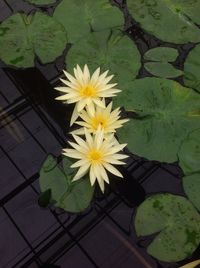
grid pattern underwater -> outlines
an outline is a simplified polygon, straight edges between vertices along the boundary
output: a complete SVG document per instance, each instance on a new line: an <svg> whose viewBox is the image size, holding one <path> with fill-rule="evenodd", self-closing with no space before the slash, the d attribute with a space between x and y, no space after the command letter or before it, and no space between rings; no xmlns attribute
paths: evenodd
<svg viewBox="0 0 200 268"><path fill-rule="evenodd" d="M36 68L19 71L7 68L1 63L0 76L0 83L1 87L0 94L0 116L1 120L0 133L1 146L0 157L1 163L0 196L0 267L81 267L117 267L151 268L158 267L178 267L178 264L168 264L159 262L149 256L144 249L146 242L138 239L134 231L133 218L136 206L127 201L126 193L122 194L113 188L104 196L96 195L90 207L83 213L76 215L67 213L57 209L41 209L37 202L40 193L38 180L40 167L48 154L52 154L59 157L61 150L67 142L63 131L55 118L48 112L53 102L53 88L59 83L59 79L62 75L63 63L61 57L55 63L43 66L36 62ZM141 184L147 194L159 192L170 192L176 194L182 194L181 175L179 168L175 165L170 165L147 161L132 155L126 168L132 175L129 182L128 187L132 186L131 181L136 181ZM0 22L16 11L23 10L28 12L34 7L20 0L0 0ZM48 101L46 105L32 93L34 89L38 92L48 90L52 102ZM199 256L199 248L194 255ZM43 93L44 98L49 94Z"/></svg>

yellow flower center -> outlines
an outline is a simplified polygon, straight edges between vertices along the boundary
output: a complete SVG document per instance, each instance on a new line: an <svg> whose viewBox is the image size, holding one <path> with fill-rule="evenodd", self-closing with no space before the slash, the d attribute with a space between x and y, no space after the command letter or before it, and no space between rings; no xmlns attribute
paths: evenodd
<svg viewBox="0 0 200 268"><path fill-rule="evenodd" d="M98 129L99 125L105 130L106 129L108 124L108 120L105 116L101 115L97 115L96 117L92 118L91 123L93 129L96 130Z"/></svg>
<svg viewBox="0 0 200 268"><path fill-rule="evenodd" d="M98 151L100 150L92 149L88 154L88 156L89 160L93 163L101 163L102 161L102 152Z"/></svg>
<svg viewBox="0 0 200 268"><path fill-rule="evenodd" d="M80 95L83 97L95 97L96 95L96 90L94 86L90 85L87 85L81 88L80 89Z"/></svg>

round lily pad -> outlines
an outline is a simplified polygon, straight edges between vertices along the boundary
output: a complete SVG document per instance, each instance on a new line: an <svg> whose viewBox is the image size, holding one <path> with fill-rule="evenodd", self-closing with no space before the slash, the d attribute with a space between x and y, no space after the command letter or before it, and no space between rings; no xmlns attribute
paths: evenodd
<svg viewBox="0 0 200 268"><path fill-rule="evenodd" d="M87 35L91 30L98 31L123 25L124 23L123 13L115 6L111 5L109 0L93 1L95 0L63 0L57 7L54 13L54 17L64 26L67 32L69 42L73 43L81 39L80 44L84 41L83 36Z"/></svg>
<svg viewBox="0 0 200 268"><path fill-rule="evenodd" d="M115 81L119 83L119 88L129 88L128 84L135 79L136 75L137 75L141 65L140 60L140 55L138 50L135 44L125 35L119 30L114 31L106 30L96 33L92 33L87 36L84 40L73 45L68 54L66 58L66 63L69 70L72 71L74 67L78 64L82 65L88 64L90 70L93 71L99 67L101 67L101 71L109 70L109 74L114 74L115 76L112 81Z"/></svg>
<svg viewBox="0 0 200 268"><path fill-rule="evenodd" d="M167 194L157 194L148 198L138 207L135 218L135 228L138 236L145 236L155 234L155 237L148 247L147 252L154 257L162 261L169 262L174 262L182 260L190 256L197 248L200 242L200 215L190 202L184 197L165 193Z"/></svg>
<svg viewBox="0 0 200 268"><path fill-rule="evenodd" d="M155 76L163 78L171 78L180 76L184 73L182 71L177 69L172 65L170 63L164 62L148 62L144 64L145 69L150 73Z"/></svg>
<svg viewBox="0 0 200 268"><path fill-rule="evenodd" d="M48 63L54 61L63 51L66 46L67 41L66 38L66 33L62 25L57 22L51 17L40 12L37 12L33 15L28 16L20 13L15 14L4 21L0 26L0 57L6 64L11 65L17 67L23 67L25 68L34 66L34 61L35 55L39 57L42 63Z"/></svg>
<svg viewBox="0 0 200 268"><path fill-rule="evenodd" d="M174 62L178 56L178 53L177 49L172 48L168 47L157 47L149 50L144 54L144 59L151 61L166 62Z"/></svg>
<svg viewBox="0 0 200 268"><path fill-rule="evenodd" d="M57 0L25 0L25 1L30 3L33 4L41 6L46 5L54 4L56 1Z"/></svg>
<svg viewBox="0 0 200 268"><path fill-rule="evenodd" d="M200 44L193 48L186 59L184 66L184 82L186 86L193 88L200 92L200 67L199 69L200 63Z"/></svg>
<svg viewBox="0 0 200 268"><path fill-rule="evenodd" d="M47 190L51 190L51 199L55 202L55 206L62 208L69 212L75 213L80 212L86 209L89 205L93 197L94 189L90 184L89 178L85 176L84 178L74 182L72 182L72 174L69 168L69 163L65 158L63 163L64 169L58 166L56 161L53 156L49 155L45 161L40 171L40 176L39 180L40 186L42 192L46 192Z"/></svg>
<svg viewBox="0 0 200 268"><path fill-rule="evenodd" d="M196 173L186 176L183 177L183 187L186 194L190 200L196 207L200 212L200 209L200 176L200 172L198 173Z"/></svg>
<svg viewBox="0 0 200 268"><path fill-rule="evenodd" d="M180 44L190 42L200 42L200 30L196 24L200 24L200 2L196 0L142 0L127 0L128 8L134 19L139 22L144 29L150 33L163 40L163 41L172 42Z"/></svg>
<svg viewBox="0 0 200 268"><path fill-rule="evenodd" d="M190 133L183 142L178 153L179 160L179 164L183 171L185 175L187 175L196 172L200 172L200 129ZM195 116L200 116L200 110L199 110L197 115Z"/></svg>
<svg viewBox="0 0 200 268"><path fill-rule="evenodd" d="M127 110L135 111L138 115L137 118L133 118L120 129L117 132L120 142L124 143L128 143L129 150L133 153L146 158L150 160L154 160L171 163L178 160L177 155L180 146L182 142L192 130L200 128L200 117L199 113L200 109L200 95L192 90L184 87L178 83L170 80L155 78L145 78L136 80L132 83L129 89L121 92L113 101L117 98L117 103L120 103Z"/></svg>

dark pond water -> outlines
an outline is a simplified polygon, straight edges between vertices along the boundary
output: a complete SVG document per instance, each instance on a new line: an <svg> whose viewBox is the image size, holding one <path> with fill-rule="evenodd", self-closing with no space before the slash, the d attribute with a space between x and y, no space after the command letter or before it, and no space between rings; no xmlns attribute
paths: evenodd
<svg viewBox="0 0 200 268"><path fill-rule="evenodd" d="M0 93L1 121L0 133L1 145L0 157L1 161L0 196L0 239L1 243L0 250L0 267L71 267L76 268L105 267L113 267L156 268L165 267L169 268L178 267L189 260L179 263L169 264L156 261L146 253L145 248L150 239L142 240L137 238L133 227L133 218L137 205L141 203L145 197L153 193L162 192L168 192L176 194L183 194L180 177L181 173L178 166L151 162L132 155L126 168L122 170L126 178L124 182L112 184L104 196L97 190L93 202L86 212L76 215L67 214L60 210L40 208L37 201L40 190L38 184L39 170L43 161L49 153L59 157L62 148L66 143L66 134L69 127L68 123L71 116L71 108L54 101L56 93L53 89L59 82L64 66L64 60L62 56L54 63L43 66L36 60L36 68L21 70L10 69L1 62L0 76L1 94ZM176 68L182 69L186 57L193 45L176 45L163 42L144 32L135 21L130 18L123 3L118 1L119 6L124 9L126 16L126 29L128 35L133 39L142 55L150 48L165 45L178 48L180 54L175 63ZM2 21L14 12L23 10L29 12L36 8L20 0L0 0L0 20ZM151 76L141 67L138 77ZM190 259L196 259L200 254L199 248ZM52 13L53 7L41 9Z"/></svg>

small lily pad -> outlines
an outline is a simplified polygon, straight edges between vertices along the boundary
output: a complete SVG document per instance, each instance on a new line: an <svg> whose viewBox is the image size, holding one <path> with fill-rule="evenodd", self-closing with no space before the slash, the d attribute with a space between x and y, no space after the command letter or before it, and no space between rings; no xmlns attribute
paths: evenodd
<svg viewBox="0 0 200 268"><path fill-rule="evenodd" d="M142 28L164 41L173 42L179 44L190 42L194 42L195 43L200 41L200 30L198 26L200 23L200 2L196 0L142 0L127 0L128 9L133 16L136 21L139 22Z"/></svg>
<svg viewBox="0 0 200 268"><path fill-rule="evenodd" d="M174 62L178 56L178 52L177 49L172 48L168 47L157 47L149 50L144 54L144 59L146 60L160 62Z"/></svg>
<svg viewBox="0 0 200 268"><path fill-rule="evenodd" d="M6 19L0 26L0 57L6 64L20 68L24 68L33 67L34 63L35 55L39 57L42 63L48 63L54 61L57 57L61 55L64 50L66 46L67 41L66 37L66 33L62 25L57 22L51 17L41 12L37 12L33 15L28 16L24 14L18 13Z"/></svg>
<svg viewBox="0 0 200 268"><path fill-rule="evenodd" d="M200 44L197 44L195 48L191 50L191 51L186 59L184 66L184 82L186 86L193 88L200 92L200 67L199 69L200 63Z"/></svg>
<svg viewBox="0 0 200 268"><path fill-rule="evenodd" d="M191 89L186 88L175 82L167 79L151 78L146 78L142 79L137 79L130 85L129 90L124 90L114 99L128 110L133 111L137 113L137 117L133 118L120 129L117 132L120 142L124 143L128 143L129 150L133 153L151 160L155 160L159 161L172 163L178 160L177 155L180 146L183 141L191 131L200 128L200 95Z"/></svg>
<svg viewBox="0 0 200 268"><path fill-rule="evenodd" d="M200 212L200 209L200 177L200 173L196 173L186 176L183 177L183 187L186 194L190 200L196 207Z"/></svg>
<svg viewBox="0 0 200 268"><path fill-rule="evenodd" d="M148 198L138 207L135 218L135 228L138 236L145 236L155 234L155 237L148 247L147 252L154 257L162 261L169 262L175 262L180 261L190 256L197 248L200 242L200 215L190 202L184 197L165 193L167 194L157 194Z"/></svg>
<svg viewBox="0 0 200 268"><path fill-rule="evenodd" d="M134 80L137 75L141 65L139 52L135 44L131 41L129 37L123 34L121 31L117 30L113 31L109 30L107 30L96 33L95 32L90 34L80 42L77 43L70 49L66 58L66 63L69 71L72 71L74 67L78 64L82 65L88 64L90 70L93 71L99 67L101 67L101 71L109 70L110 74L114 74L113 83L114 81L119 83L119 88L129 88L129 82Z"/></svg>
<svg viewBox="0 0 200 268"><path fill-rule="evenodd" d="M100 0L96 1L92 0L63 0L57 7L54 12L54 16L65 28L67 32L69 42L73 43L81 40L79 43L81 44L84 39L82 38L92 31L99 31L111 28L120 26L121 27L124 23L123 13L115 6L111 5L109 0Z"/></svg>
<svg viewBox="0 0 200 268"><path fill-rule="evenodd" d="M180 76L184 73L182 71L177 69L172 65L170 63L160 62L148 62L144 64L145 69L150 73L155 76L163 78L171 78Z"/></svg>
<svg viewBox="0 0 200 268"><path fill-rule="evenodd" d="M55 0L25 0L25 1L30 3L33 4L40 6L53 4L57 1Z"/></svg>
<svg viewBox="0 0 200 268"><path fill-rule="evenodd" d="M75 213L80 212L86 209L89 205L92 199L94 191L94 187L91 186L89 179L86 175L84 178L74 182L72 182L72 176L70 176L71 173L67 167L66 163L68 163L66 159L64 161L65 171L59 166L53 156L49 155L45 161L40 171L40 176L39 181L41 190L44 194L47 190L51 190L51 199L55 202L55 206L63 209L69 212ZM67 173L65 172L67 168Z"/></svg>

